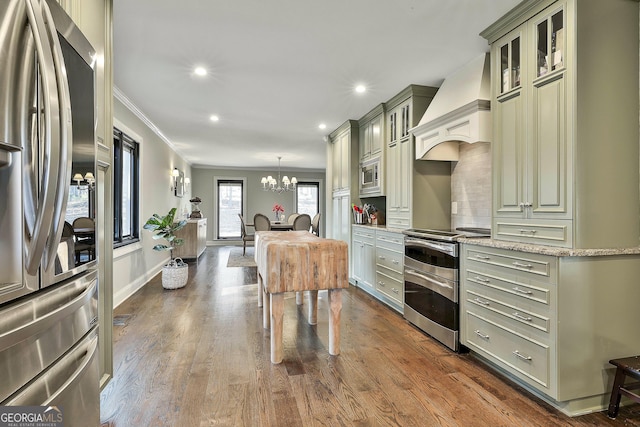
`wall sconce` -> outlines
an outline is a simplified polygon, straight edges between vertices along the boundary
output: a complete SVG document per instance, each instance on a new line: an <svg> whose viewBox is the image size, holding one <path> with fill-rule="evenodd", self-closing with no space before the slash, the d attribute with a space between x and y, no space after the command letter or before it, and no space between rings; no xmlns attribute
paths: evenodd
<svg viewBox="0 0 640 427"><path fill-rule="evenodd" d="M173 178L173 185L171 189L171 192L175 192L177 188L177 184L178 178L180 174L179 170L176 168L175 167L172 171L171 175Z"/></svg>
<svg viewBox="0 0 640 427"><path fill-rule="evenodd" d="M188 188L190 184L190 179L191 178L187 177L184 179L185 187L186 188Z"/></svg>
<svg viewBox="0 0 640 427"><path fill-rule="evenodd" d="M84 176L84 177L79 173L75 173L72 179L74 181L76 181L77 188L80 189L85 189L81 186L81 182L85 181L87 182L86 189L90 190L94 188L95 184L95 178L92 172L87 172Z"/></svg>

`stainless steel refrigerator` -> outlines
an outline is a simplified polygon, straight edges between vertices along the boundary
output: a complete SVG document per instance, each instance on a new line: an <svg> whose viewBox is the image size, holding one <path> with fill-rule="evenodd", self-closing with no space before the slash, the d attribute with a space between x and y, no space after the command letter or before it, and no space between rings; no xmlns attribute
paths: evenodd
<svg viewBox="0 0 640 427"><path fill-rule="evenodd" d="M1 0L0 5L0 406L57 406L62 412L65 426L99 426L98 319L95 180L96 173L95 148L95 51L57 2L52 0Z"/></svg>

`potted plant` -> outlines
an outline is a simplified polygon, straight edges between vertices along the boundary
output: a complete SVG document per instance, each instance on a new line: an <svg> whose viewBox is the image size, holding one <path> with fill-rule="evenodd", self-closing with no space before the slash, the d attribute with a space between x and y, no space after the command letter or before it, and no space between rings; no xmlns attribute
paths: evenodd
<svg viewBox="0 0 640 427"><path fill-rule="evenodd" d="M173 248L184 243L183 239L177 238L175 232L181 229L186 225L187 221L183 220L176 222L174 221L176 208L172 208L167 215L163 216L156 214L149 218L143 227L145 229L155 233L153 239L165 239L168 244L157 244L152 248L157 251L169 251L171 260L163 267L162 276L162 284L165 289L177 289L185 286L188 279L188 265L179 258L173 258Z"/></svg>

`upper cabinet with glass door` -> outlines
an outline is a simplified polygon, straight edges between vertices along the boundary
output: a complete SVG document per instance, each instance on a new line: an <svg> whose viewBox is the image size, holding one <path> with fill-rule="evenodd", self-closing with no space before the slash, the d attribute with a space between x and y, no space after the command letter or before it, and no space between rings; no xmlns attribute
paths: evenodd
<svg viewBox="0 0 640 427"><path fill-rule="evenodd" d="M492 102L493 130L492 153L493 188L493 218L492 235L496 239L573 248L628 247L636 245L640 234L638 188L638 101L639 40L638 2L626 0L525 0L481 33L491 44L493 97Z"/></svg>
<svg viewBox="0 0 640 427"><path fill-rule="evenodd" d="M565 42L564 17L563 9L561 9L536 24L536 48L537 58L536 77L542 77L549 73L560 69L564 67Z"/></svg>
<svg viewBox="0 0 640 427"><path fill-rule="evenodd" d="M499 47L500 57L500 93L505 93L515 88L521 87L521 40L522 36L520 32L516 32L513 38L508 37L505 43Z"/></svg>

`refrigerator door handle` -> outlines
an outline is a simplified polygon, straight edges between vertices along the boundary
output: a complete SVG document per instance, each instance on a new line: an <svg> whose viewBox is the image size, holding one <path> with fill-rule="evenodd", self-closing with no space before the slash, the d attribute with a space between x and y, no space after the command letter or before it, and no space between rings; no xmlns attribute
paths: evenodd
<svg viewBox="0 0 640 427"><path fill-rule="evenodd" d="M60 121L58 179L55 195L54 214L51 229L45 249L43 261L43 267L46 272L54 264L57 248L61 238L63 227L71 177L72 147L72 119L71 112L70 91L65 71L64 57L51 12L46 2L42 0L42 8L54 61L55 76L57 81Z"/></svg>
<svg viewBox="0 0 640 427"><path fill-rule="evenodd" d="M87 303L94 295L97 284L97 273L93 272L82 279L77 281L77 285L61 288L40 297L32 302L21 307L14 313L8 313L7 317L10 322L7 326L10 330L0 330L0 350L13 346L17 343L36 335L75 311ZM34 316L34 313L44 313L40 316Z"/></svg>
<svg viewBox="0 0 640 427"><path fill-rule="evenodd" d="M46 401L41 404L46 407L52 403L55 403L59 396L68 389L75 383L82 380L85 375L85 372L89 369L96 353L98 348L98 335L96 334L90 341L84 344L85 348L79 349L84 351L84 355L81 364L65 382L62 386L55 391Z"/></svg>
<svg viewBox="0 0 640 427"><path fill-rule="evenodd" d="M41 71L42 87L44 102L44 162L36 215L32 236L25 248L25 268L28 274L35 275L40 265L54 217L59 170L58 160L60 156L60 109L58 98L58 91L53 68L53 56L49 44L43 42L47 30L42 16L41 9L35 0L27 0L27 16L34 38Z"/></svg>

